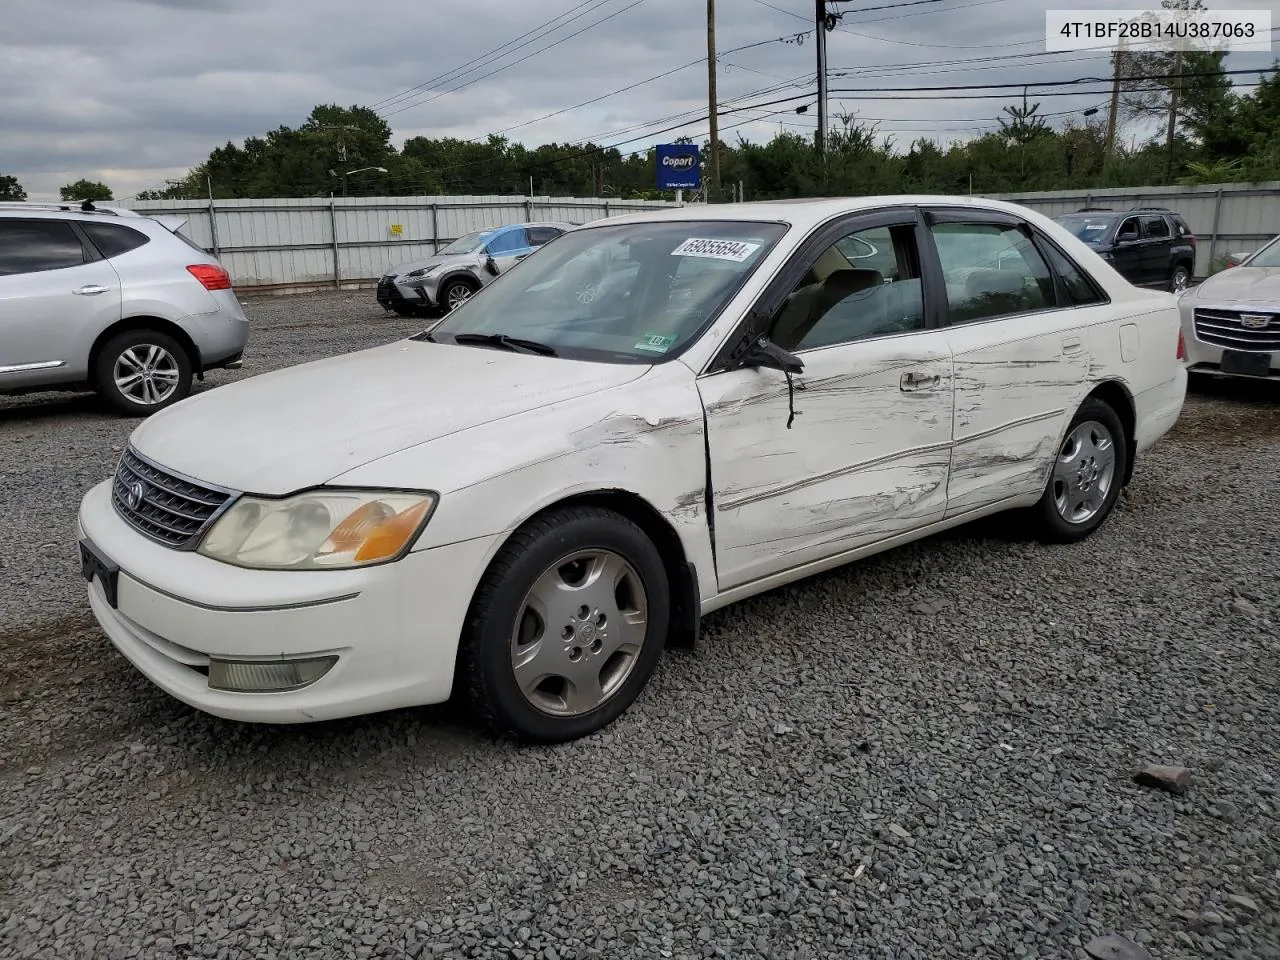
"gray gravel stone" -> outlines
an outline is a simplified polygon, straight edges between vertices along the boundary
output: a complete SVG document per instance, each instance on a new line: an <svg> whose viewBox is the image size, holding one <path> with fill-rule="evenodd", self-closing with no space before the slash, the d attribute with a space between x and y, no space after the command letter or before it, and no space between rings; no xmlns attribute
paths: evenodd
<svg viewBox="0 0 1280 960"><path fill-rule="evenodd" d="M1280 499L1280 391L1229 384L1197 388L1174 434L1144 456L1113 520L1086 544L1053 549L1025 543L1003 522L967 527L709 615L699 651L667 657L634 709L597 737L548 750L487 742L449 708L408 711L306 727L249 727L200 715L155 690L117 655L89 618L70 536L79 496L107 474L132 426L85 398L42 395L0 402L0 958L253 957L802 958L1064 958L1112 930L1158 957L1280 959L1280 806L1277 796L1280 637ZM212 374L203 390L289 364L396 339L422 324L384 315L367 292L251 301L253 336L244 371ZM1172 758L1196 770L1197 792L1182 798L1142 789L1127 778L1134 758Z"/></svg>

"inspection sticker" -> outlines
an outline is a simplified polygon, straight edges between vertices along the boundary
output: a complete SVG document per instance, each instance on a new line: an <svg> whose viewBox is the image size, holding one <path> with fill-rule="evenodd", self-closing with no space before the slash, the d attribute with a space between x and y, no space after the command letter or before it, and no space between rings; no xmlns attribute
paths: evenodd
<svg viewBox="0 0 1280 960"><path fill-rule="evenodd" d="M673 256L684 256L706 258L742 263L760 248L761 244L742 241L689 238L671 252Z"/></svg>
<svg viewBox="0 0 1280 960"><path fill-rule="evenodd" d="M674 335L666 335L651 333L647 333L635 344L634 349L660 353L667 352L676 339Z"/></svg>

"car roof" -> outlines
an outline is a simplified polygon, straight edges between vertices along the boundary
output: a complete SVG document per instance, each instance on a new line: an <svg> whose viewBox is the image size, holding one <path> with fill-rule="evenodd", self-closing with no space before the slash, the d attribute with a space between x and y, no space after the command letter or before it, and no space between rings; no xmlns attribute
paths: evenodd
<svg viewBox="0 0 1280 960"><path fill-rule="evenodd" d="M126 208L95 205L86 211L78 201L51 203L20 201L0 201L0 216L31 217L31 216L61 218L69 216L92 218L121 218L142 219L144 215Z"/></svg>
<svg viewBox="0 0 1280 960"><path fill-rule="evenodd" d="M783 223L802 228L814 227L836 216L888 207L926 206L931 207L966 207L1007 213L1020 217L1036 213L1029 208L1009 202L984 198L935 195L874 195L858 197L772 200L721 204L695 204L616 216L589 222L576 230L619 223L707 220L759 221Z"/></svg>

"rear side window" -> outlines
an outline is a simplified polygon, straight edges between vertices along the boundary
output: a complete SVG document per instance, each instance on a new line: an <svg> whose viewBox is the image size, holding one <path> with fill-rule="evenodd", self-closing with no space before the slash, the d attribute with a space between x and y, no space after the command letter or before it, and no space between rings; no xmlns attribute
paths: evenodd
<svg viewBox="0 0 1280 960"><path fill-rule="evenodd" d="M1049 268L1030 240L1016 227L987 223L942 223L932 226L932 234L943 272L952 323L972 322L1055 307L1054 285Z"/></svg>
<svg viewBox="0 0 1280 960"><path fill-rule="evenodd" d="M1048 261L1062 281L1067 294L1068 302L1064 305L1075 306L1083 306L1105 302L1105 298L1079 267L1053 246L1045 242L1044 247Z"/></svg>
<svg viewBox="0 0 1280 960"><path fill-rule="evenodd" d="M1170 232L1168 224L1163 217L1156 216L1144 218L1142 226L1144 238L1157 239L1166 239L1170 237Z"/></svg>
<svg viewBox="0 0 1280 960"><path fill-rule="evenodd" d="M81 223L81 227L105 258L111 258L124 254L149 242L149 238L144 234L131 228L115 224L96 222Z"/></svg>
<svg viewBox="0 0 1280 960"><path fill-rule="evenodd" d="M80 237L67 222L55 220L32 220L0 219L0 275L33 273L79 266L86 262L86 253Z"/></svg>
<svg viewBox="0 0 1280 960"><path fill-rule="evenodd" d="M537 247L549 242L557 237L561 235L562 231L556 228L548 227L531 227L527 230L530 245Z"/></svg>

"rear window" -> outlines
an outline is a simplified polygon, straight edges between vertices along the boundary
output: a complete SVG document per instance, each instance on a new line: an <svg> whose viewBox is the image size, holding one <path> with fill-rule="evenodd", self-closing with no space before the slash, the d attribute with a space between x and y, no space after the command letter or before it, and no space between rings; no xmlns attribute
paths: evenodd
<svg viewBox="0 0 1280 960"><path fill-rule="evenodd" d="M1116 224L1116 218L1112 216L1072 215L1058 218L1057 222L1068 230L1081 241L1092 244L1107 242Z"/></svg>
<svg viewBox="0 0 1280 960"><path fill-rule="evenodd" d="M149 242L149 237L134 229L116 224L97 222L82 222L81 227L105 258L112 258L136 249Z"/></svg>

